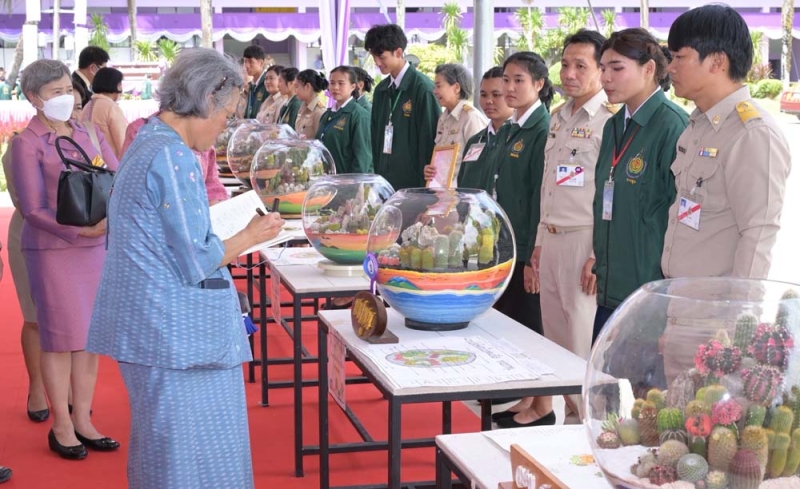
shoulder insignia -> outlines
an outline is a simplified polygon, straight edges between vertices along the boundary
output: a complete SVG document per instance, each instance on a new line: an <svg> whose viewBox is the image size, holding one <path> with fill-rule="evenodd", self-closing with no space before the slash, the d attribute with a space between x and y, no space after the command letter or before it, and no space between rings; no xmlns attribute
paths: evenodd
<svg viewBox="0 0 800 489"><path fill-rule="evenodd" d="M325 108L326 105L320 100L317 101L317 106L320 108Z"/></svg>
<svg viewBox="0 0 800 489"><path fill-rule="evenodd" d="M754 105L750 102L746 101L742 101L736 105L736 110L743 124L753 119L762 117Z"/></svg>
<svg viewBox="0 0 800 489"><path fill-rule="evenodd" d="M464 104L462 110L467 113L473 110L474 109L471 105L467 103L468 104Z"/></svg>
<svg viewBox="0 0 800 489"><path fill-rule="evenodd" d="M566 100L567 99L563 100L559 104L552 108L551 109L549 114L554 115L560 111L566 104Z"/></svg>
<svg viewBox="0 0 800 489"><path fill-rule="evenodd" d="M615 115L620 109L622 105L620 104L613 104L607 101L603 103L603 107L604 107L610 112Z"/></svg>

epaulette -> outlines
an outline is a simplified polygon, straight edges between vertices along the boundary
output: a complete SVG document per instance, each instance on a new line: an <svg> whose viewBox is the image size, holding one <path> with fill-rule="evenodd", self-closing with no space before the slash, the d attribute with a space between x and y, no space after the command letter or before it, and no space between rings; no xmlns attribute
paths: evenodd
<svg viewBox="0 0 800 489"><path fill-rule="evenodd" d="M563 99L559 104L554 107L551 108L550 113L552 115L554 115L560 111L566 104L566 99Z"/></svg>
<svg viewBox="0 0 800 489"><path fill-rule="evenodd" d="M471 104L465 103L462 108L463 111L465 112L469 112L475 109L474 108Z"/></svg>
<svg viewBox="0 0 800 489"><path fill-rule="evenodd" d="M747 101L742 101L736 105L736 110L742 123L745 124L752 119L762 118L762 116L753 104Z"/></svg>
<svg viewBox="0 0 800 489"><path fill-rule="evenodd" d="M622 105L623 104L613 104L607 101L603 103L603 107L605 107L610 113L615 114L621 109Z"/></svg>

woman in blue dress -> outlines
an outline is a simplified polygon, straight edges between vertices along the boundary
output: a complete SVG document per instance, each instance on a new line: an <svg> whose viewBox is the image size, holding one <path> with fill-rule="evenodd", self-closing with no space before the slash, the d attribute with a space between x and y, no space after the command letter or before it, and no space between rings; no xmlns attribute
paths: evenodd
<svg viewBox="0 0 800 489"><path fill-rule="evenodd" d="M254 216L246 228L224 242L212 232L202 172L192 151L207 151L235 112L243 82L238 66L216 51L201 48L183 50L159 83L160 113L141 129L125 155L116 178L108 210L108 251L91 323L87 350L117 359L129 395L132 421L127 480L131 489L176 488L253 488L253 481L242 365L251 358L236 291L226 265L251 246L277 236L283 223L278 215Z"/></svg>

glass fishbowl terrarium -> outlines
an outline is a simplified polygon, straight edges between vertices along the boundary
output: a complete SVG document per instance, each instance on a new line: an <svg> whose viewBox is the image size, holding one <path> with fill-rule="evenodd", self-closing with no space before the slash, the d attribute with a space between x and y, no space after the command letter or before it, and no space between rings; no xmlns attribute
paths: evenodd
<svg viewBox="0 0 800 489"><path fill-rule="evenodd" d="M292 140L268 141L261 146L254 157L250 176L252 187L258 192L267 208L271 209L275 198L280 199L278 212L284 217L300 217L307 191L321 176L335 174L335 170L332 156L320 141L314 140L290 139Z"/></svg>
<svg viewBox="0 0 800 489"><path fill-rule="evenodd" d="M215 143L215 149L218 167L222 173L230 173L227 156L229 142L235 131L243 125L259 124L256 119L236 119L228 122L225 129L218 136Z"/></svg>
<svg viewBox="0 0 800 489"><path fill-rule="evenodd" d="M507 217L499 205L483 191L468 189L418 189L402 190L393 195L378 212L370 230L367 250L377 258L377 288L384 300L404 316L408 328L427 330L450 330L464 328L476 317L489 309L505 290L511 276L515 262L515 239Z"/></svg>
<svg viewBox="0 0 800 489"><path fill-rule="evenodd" d="M372 223L381 206L394 194L394 189L383 177L373 174L342 174L319 178L307 192L303 208L303 226L310 243L327 259L337 264L346 265L359 265L363 263L366 253L368 234Z"/></svg>
<svg viewBox="0 0 800 489"><path fill-rule="evenodd" d="M255 154L265 142L299 138L296 131L287 124L265 124L256 122L255 124L244 124L237 128L229 141L227 153L227 161L232 173L246 186L251 186L251 167Z"/></svg>
<svg viewBox="0 0 800 489"><path fill-rule="evenodd" d="M585 419L596 461L613 487L625 488L790 489L800 487L800 355L797 337L800 332L800 286L775 282L726 278L694 278L658 281L643 286L616 310L596 342L590 359L583 390Z"/></svg>

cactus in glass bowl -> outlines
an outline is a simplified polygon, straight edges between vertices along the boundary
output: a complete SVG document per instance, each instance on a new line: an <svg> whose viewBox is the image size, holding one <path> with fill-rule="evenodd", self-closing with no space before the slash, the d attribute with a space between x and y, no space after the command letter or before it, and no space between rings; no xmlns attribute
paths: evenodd
<svg viewBox="0 0 800 489"><path fill-rule="evenodd" d="M752 451L757 457L762 468L762 472L766 470L769 452L769 443L767 433L765 429L759 426L746 426L740 436L740 448Z"/></svg>
<svg viewBox="0 0 800 489"><path fill-rule="evenodd" d="M764 365L756 365L748 369L746 369L742 372L742 376L744 383L744 393L751 402L765 406L771 403L773 399L777 396L779 388L783 382L783 373L776 367Z"/></svg>
<svg viewBox="0 0 800 489"><path fill-rule="evenodd" d="M710 467L714 470L727 470L731 461L738 450L738 443L736 435L731 429L722 426L718 426L713 429L708 441L708 460Z"/></svg>
<svg viewBox="0 0 800 489"><path fill-rule="evenodd" d="M708 473L709 467L707 461L701 455L691 454L684 455L678 462L676 470L679 480L690 482L696 482L704 479Z"/></svg>
<svg viewBox="0 0 800 489"><path fill-rule="evenodd" d="M761 467L756 454L750 450L742 449L735 454L729 465L730 489L757 489L763 479L763 471Z"/></svg>
<svg viewBox="0 0 800 489"><path fill-rule="evenodd" d="M677 474L674 466L657 465L650 470L649 479L650 483L656 485L663 485L677 481Z"/></svg>
<svg viewBox="0 0 800 489"><path fill-rule="evenodd" d="M748 353L759 362L766 365L771 365L785 371L789 355L794 345L793 340L787 328L779 325L773 325L764 323L758 326L753 336L751 343L748 348Z"/></svg>

